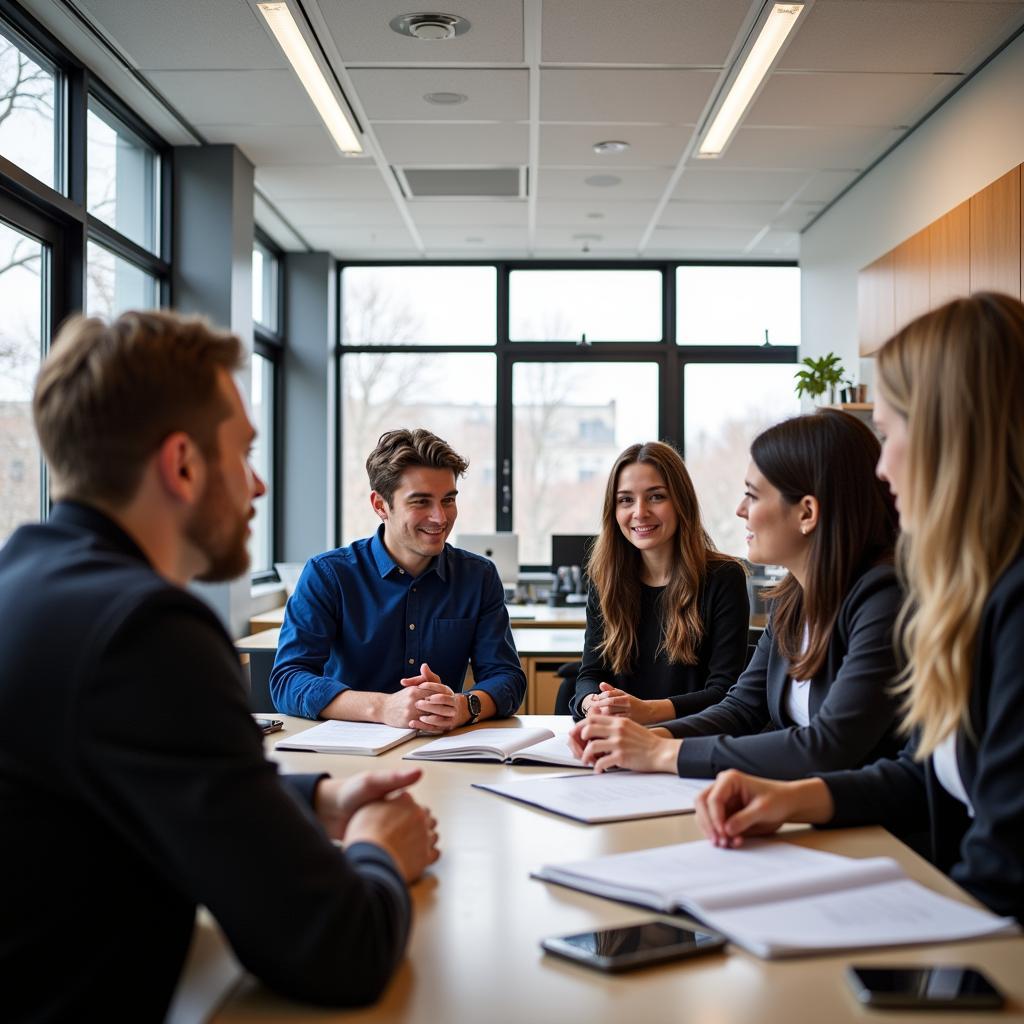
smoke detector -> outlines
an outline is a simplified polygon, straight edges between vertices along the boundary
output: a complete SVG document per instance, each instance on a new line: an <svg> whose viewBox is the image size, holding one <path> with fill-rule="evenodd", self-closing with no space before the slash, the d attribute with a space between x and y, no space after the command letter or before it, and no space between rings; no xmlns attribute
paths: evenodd
<svg viewBox="0 0 1024 1024"><path fill-rule="evenodd" d="M443 13L419 12L397 16L389 22L390 28L397 33L422 41L444 41L463 34L469 30L470 22L460 16Z"/></svg>
<svg viewBox="0 0 1024 1024"><path fill-rule="evenodd" d="M598 141L592 146L594 153L601 155L619 154L626 151L629 147L629 143L624 141L614 140Z"/></svg>

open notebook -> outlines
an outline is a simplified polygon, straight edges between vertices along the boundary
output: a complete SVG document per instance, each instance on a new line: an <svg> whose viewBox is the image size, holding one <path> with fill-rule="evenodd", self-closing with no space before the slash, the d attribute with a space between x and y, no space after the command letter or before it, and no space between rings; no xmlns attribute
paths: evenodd
<svg viewBox="0 0 1024 1024"><path fill-rule="evenodd" d="M636 773L628 771L610 773L537 776L493 783L474 783L475 787L516 800L589 824L628 820L679 814L693 811L695 797L710 784L706 779L687 779L663 773Z"/></svg>
<svg viewBox="0 0 1024 1024"><path fill-rule="evenodd" d="M424 745L407 755L404 759L444 761L482 761L515 764L523 763L588 768L571 753L566 737L544 728L524 728L520 729L489 728L473 730L456 735L446 736Z"/></svg>
<svg viewBox="0 0 1024 1024"><path fill-rule="evenodd" d="M275 745L275 749L375 756L417 735L416 729L398 728L376 723L348 722L331 720L280 740Z"/></svg>
<svg viewBox="0 0 1024 1024"><path fill-rule="evenodd" d="M701 841L608 856L565 865L543 867L534 877L609 898L640 904L666 913L685 909L756 955L768 958L834 950L952 941L1020 931L1014 921L939 894L905 876L897 863L889 858L855 859L818 851L777 840L751 841L738 850L723 850Z"/></svg>

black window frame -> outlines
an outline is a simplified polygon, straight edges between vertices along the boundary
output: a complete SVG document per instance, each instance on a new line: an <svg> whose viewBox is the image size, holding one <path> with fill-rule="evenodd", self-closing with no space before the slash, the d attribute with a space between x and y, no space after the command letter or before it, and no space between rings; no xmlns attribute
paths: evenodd
<svg viewBox="0 0 1024 1024"><path fill-rule="evenodd" d="M391 267L411 265L409 260L340 260L336 268L336 334L333 352L335 394L343 395L343 355L362 353L416 353L420 354L485 353L496 354L495 531L512 532L514 500L514 413L512 395L514 365L520 362L655 362L659 373L659 437L673 442L684 455L685 408L682 384L686 365L706 363L797 363L799 356L799 345L732 345L724 346L678 345L676 339L676 268L683 266L799 266L794 260L755 261L747 260L478 260L418 260L415 266L484 266L497 268L496 343L480 345L357 345L342 343L343 307L342 275L347 267ZM509 335L509 273L518 270L653 270L662 273L662 337L660 341L511 341ZM338 401L332 428L334 435L335 477L342 489L342 400ZM339 493L333 527L335 545L341 541L343 501ZM523 564L522 571L549 571L550 565Z"/></svg>

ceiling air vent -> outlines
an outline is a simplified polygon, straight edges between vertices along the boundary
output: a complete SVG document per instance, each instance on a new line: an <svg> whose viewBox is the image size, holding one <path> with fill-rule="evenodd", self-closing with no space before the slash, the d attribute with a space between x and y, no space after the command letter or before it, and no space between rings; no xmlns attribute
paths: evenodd
<svg viewBox="0 0 1024 1024"><path fill-rule="evenodd" d="M507 168L471 169L395 169L404 184L407 197L414 198L462 197L469 198L517 198L522 196L520 167Z"/></svg>

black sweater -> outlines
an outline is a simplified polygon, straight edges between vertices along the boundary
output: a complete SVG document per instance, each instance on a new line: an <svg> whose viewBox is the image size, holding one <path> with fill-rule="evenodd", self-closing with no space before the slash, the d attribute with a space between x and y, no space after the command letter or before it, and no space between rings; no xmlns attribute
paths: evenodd
<svg viewBox="0 0 1024 1024"><path fill-rule="evenodd" d="M705 634L697 648L697 661L694 665L670 664L664 651L658 651L662 639L664 618L661 607L662 588L642 587L636 658L627 673L615 673L598 652L604 637L604 624L596 589L591 587L587 610L587 624L582 662L577 678L575 694L570 706L574 719L584 718L581 705L586 695L599 692L599 682L607 682L641 699L671 699L677 716L694 713L720 700L739 675L746 661L749 614L745 572L737 562L725 561L710 563L706 580L698 596L698 607Z"/></svg>

